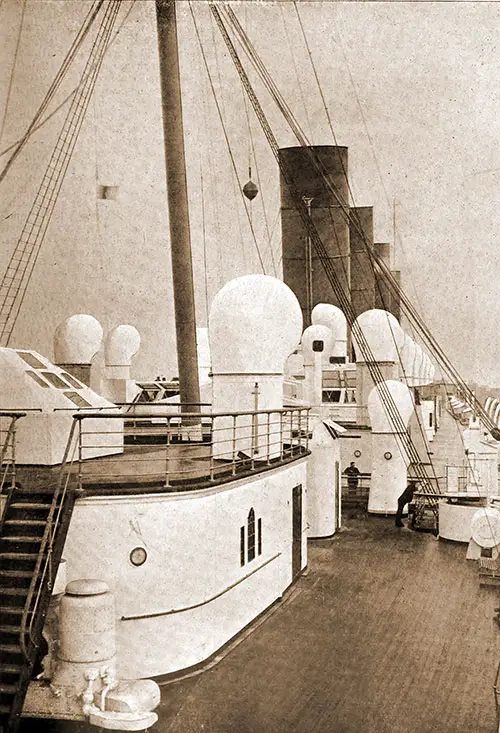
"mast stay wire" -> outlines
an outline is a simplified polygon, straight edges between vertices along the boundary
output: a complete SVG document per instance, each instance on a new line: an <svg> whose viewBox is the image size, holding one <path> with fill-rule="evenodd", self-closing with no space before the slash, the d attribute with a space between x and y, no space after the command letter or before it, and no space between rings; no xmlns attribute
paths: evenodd
<svg viewBox="0 0 500 733"><path fill-rule="evenodd" d="M32 127L31 134L33 134L43 127L51 118L55 116L66 103L73 97L76 92L78 87L75 87L50 113L39 122ZM105 55L106 55L117 39L124 25L132 11L137 0L130 0L131 4L126 14L120 23L112 38L106 48ZM0 157L2 157L18 146L23 139L23 136L2 150L0 150Z"/></svg>
<svg viewBox="0 0 500 733"><path fill-rule="evenodd" d="M24 22L27 0L23 0L20 21L16 41L13 61L9 80L5 102L0 129L0 143L2 139L8 112L9 105L17 63L19 49Z"/></svg>
<svg viewBox="0 0 500 733"><path fill-rule="evenodd" d="M338 142L333 123L310 46L296 0L293 3L296 15L311 67L321 99L322 104L334 144L338 149ZM348 189L353 206L350 211L350 215L356 219L364 246L368 250L372 249L364 234L358 212L356 208L355 199L351 183L341 156L339 152L339 160ZM427 443L427 438L419 411L415 409L414 413L417 419L418 429L427 453L428 462L431 466L437 484L437 477ZM387 318L388 323L396 350L404 381L408 387L408 379L399 346L393 330L391 320ZM382 303L383 309L389 311L379 279L375 276L374 283ZM373 151L373 145L363 114L362 116L365 128ZM368 266L365 262L365 273L371 274L375 271L372 263L369 271ZM379 176L381 175L377 159L376 161ZM360 108L359 98L357 104ZM335 226L333 230L336 235Z"/></svg>
<svg viewBox="0 0 500 733"><path fill-rule="evenodd" d="M208 3L232 58L242 79L253 107L294 199L297 210L312 240L329 280L349 322L355 337L360 346L371 376L379 391L383 406L396 428L395 434L399 448L408 461L414 465L418 480L431 489L433 488L403 421L386 384L379 366L375 361L368 343L354 316L348 296L340 284L328 258L324 245L302 199L285 167L279 159L279 147L259 102L251 85L234 46L229 36L218 9L214 3ZM432 507L435 514L437 507Z"/></svg>
<svg viewBox="0 0 500 733"><path fill-rule="evenodd" d="M387 203L389 203L389 199L376 154L373 142L356 88L350 67L348 63L342 43L340 42L341 49L355 95L357 103L375 162L378 174L382 184ZM296 0L293 3L302 33L316 81L321 97L332 135L336 145L337 143L334 128L326 101L319 78L310 47L300 15L299 9ZM389 269L375 254L375 261L380 267L384 276ZM346 171L344 172L352 199L353 193ZM402 291L399 285L395 282L397 290L395 294L401 295ZM418 319L424 327L426 326L423 320L415 310ZM364 235L362 238L368 250L370 249ZM383 293L379 291L383 302ZM441 348L441 354L446 358L444 353ZM426 331L431 335L430 329ZM415 325L410 321L410 326Z"/></svg>
<svg viewBox="0 0 500 733"><path fill-rule="evenodd" d="M206 228L205 206L204 187L203 170L200 162L200 177L201 199L202 225L203 254L205 297L205 308L206 322L208 326L209 310L208 285L207 251Z"/></svg>
<svg viewBox="0 0 500 733"><path fill-rule="evenodd" d="M257 182L260 193L260 199L262 203L262 208L264 217L264 221L269 247L273 272L276 277L277 275L277 269L274 254L270 240L270 230L267 209L265 203L262 185L256 152L253 134L250 119L248 108L247 97L243 86L241 85L242 94L243 98L249 136L249 177L251 177L251 157L253 154L254 167L256 174Z"/></svg>
<svg viewBox="0 0 500 733"><path fill-rule="evenodd" d="M74 97L28 216L0 285L0 341L4 346L8 345L31 279L43 242L50 221L76 144L104 56L104 52L109 40L120 6L120 0L111 0L106 8L84 69L77 92Z"/></svg>
<svg viewBox="0 0 500 733"><path fill-rule="evenodd" d="M238 202L241 192L241 188L238 183L237 176L235 179L235 164L231 168L231 180L237 220L243 270L246 274L247 268L247 262L245 248L245 240ZM217 74L217 80L220 92L220 110L219 121L225 133L225 122L223 122L227 117L224 95L224 89L222 81L221 70L214 26L210 23L211 36L213 55L215 62ZM218 221L220 268L222 273L224 259L221 244L222 238L220 223ZM208 96L205 85L203 84L205 108L205 114L207 114L208 105ZM217 185L217 178L212 170L212 181L213 189L215 192ZM198 48L203 61L200 44L198 42ZM231 151L230 146L226 143L229 153L231 157ZM211 89L212 98L215 98L213 90ZM214 200L217 201L218 196L213 196ZM219 213L218 205L216 205L217 213ZM201 144L201 135L199 139ZM222 284L226 281L224 278Z"/></svg>
<svg viewBox="0 0 500 733"><path fill-rule="evenodd" d="M223 133L230 158L232 167L240 192L249 225L261 268L263 273L266 274L266 270L258 242L250 213L246 204L236 163L231 146L219 101L215 91L215 87L204 48L202 42L198 26L192 6L192 0L189 0L189 7L205 69L208 77L210 86L215 103L218 115L223 131Z"/></svg>
<svg viewBox="0 0 500 733"><path fill-rule="evenodd" d="M468 402L480 413L489 429L498 429L494 425L482 406L475 398L471 391L465 384L429 330L424 321L397 282L387 266L373 251L368 245L366 238L358 222L354 218L354 227L358 232L367 249L368 255L376 271L381 270L384 275L389 277L390 290L399 297L402 307L409 320L415 324L417 331L445 370L467 395ZM286 109L282 109L279 100L281 95L278 90L276 95L271 91L272 96L290 125L300 144L307 147L308 143L298 125L294 124L291 112L286 104ZM315 155L311 149L310 154L315 166L324 177L325 183L338 202L347 219L350 215L348 205L331 185L326 177L324 168L319 160L314 161ZM240 36L244 33L232 9L228 7L226 11L229 21L236 33ZM257 63L252 56L251 61L256 68L261 68L263 65L259 58ZM266 69L262 73L265 77L269 76ZM251 49L246 51L249 56L253 53ZM271 81L272 87L276 88L274 82Z"/></svg>
<svg viewBox="0 0 500 733"><path fill-rule="evenodd" d="M4 180L8 171L24 147L47 108L55 95L76 55L92 26L105 0L95 0L83 22L66 55L58 71L28 128L15 146L11 155L5 164L0 174L0 183Z"/></svg>
<svg viewBox="0 0 500 733"><path fill-rule="evenodd" d="M314 167L322 177L326 186L338 204L342 215L348 223L354 222L361 236L364 234L358 222L351 216L349 204L344 202L341 196L333 187L326 174L327 173L322 162L311 148L307 136L267 69L231 7L229 5L225 10L229 22L241 44L248 59L259 75L269 93L301 146L306 149ZM348 255L341 256L338 235L333 219L333 212L329 208L329 215L338 252L336 256L340 261L345 281L349 281L347 267Z"/></svg>

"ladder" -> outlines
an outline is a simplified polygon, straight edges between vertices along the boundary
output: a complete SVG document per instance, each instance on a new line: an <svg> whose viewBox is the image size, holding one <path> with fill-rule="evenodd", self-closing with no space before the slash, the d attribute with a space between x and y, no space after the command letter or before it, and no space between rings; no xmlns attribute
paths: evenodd
<svg viewBox="0 0 500 733"><path fill-rule="evenodd" d="M0 526L0 729L5 733L15 733L19 725L23 704L35 665L40 661L43 626L49 605L54 581L61 558L75 500L75 485L70 485L71 472L61 472L56 487L26 488L19 485L11 488L8 492Z"/></svg>

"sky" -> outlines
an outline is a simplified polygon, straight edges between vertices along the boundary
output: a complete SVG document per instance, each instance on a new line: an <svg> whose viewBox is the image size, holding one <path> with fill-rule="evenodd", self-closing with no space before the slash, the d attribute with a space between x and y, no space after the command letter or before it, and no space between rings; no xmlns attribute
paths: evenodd
<svg viewBox="0 0 500 733"><path fill-rule="evenodd" d="M496 353L500 348L500 300L497 296L500 262L496 255L500 218L500 82L499 78L500 4L487 2L297 2L246 2L231 5L311 143L348 145L353 205L374 207L375 242L393 242L396 219L394 267L402 271L402 285L442 347L465 378L500 387ZM211 299L227 279L248 272L280 273L279 178L276 163L241 89L241 85L205 3L180 1L178 7L186 146L198 318L204 326ZM131 9L103 69L107 90L116 81L134 88L157 126L159 103L155 65L154 4L151 0L123 1L122 19ZM93 132L117 155L119 147L108 145L108 138L132 140L138 158L144 160L152 177L163 154L156 138L140 139L141 121L132 137L125 138L127 107L118 105L118 90L109 96L95 90L100 120ZM34 28L37 10L67 23L65 38L53 47L60 53L83 12L84 4L57 0L27 0ZM27 78L40 72L32 41L24 70L20 58L17 81L24 82L17 97L12 95L4 140L10 143L23 121L19 100L26 101ZM6 61L0 80L0 114L8 86L8 68L22 0L5 0L0 15ZM250 76L280 147L297 143L252 70ZM235 176L194 29L191 7L194 11L239 181ZM261 192L246 212L238 189L248 180L248 163ZM314 74L318 77L334 130L334 140ZM141 216L137 201L128 219ZM121 94L130 109L132 95ZM310 47L309 57L299 19ZM54 52L52 73L60 56ZM260 251L252 238L250 218Z"/></svg>
<svg viewBox="0 0 500 733"><path fill-rule="evenodd" d="M497 288L500 266L496 253L500 221L500 145L500 83L498 77L500 30L500 5L495 3L371 2L299 2L297 13L293 3L247 3L232 6L304 130L315 145L334 143L314 74L318 75L338 144L349 147L349 171L355 205L374 205L375 241L394 241L394 211L396 222L395 267L401 269L403 286L446 353L466 378L493 385L500 384L496 354L500 346L497 324L500 316ZM253 136L257 150L256 163L265 182L261 191L272 222L278 206L276 166L265 149L256 120L251 121L251 135L243 115L235 123L228 105L238 108L237 82L221 49L213 69L215 80L222 73L222 97L234 150L239 160L248 156L248 138ZM261 97L280 146L291 145L296 142L265 95ZM188 7L181 2L181 28L188 43L184 47L184 68L194 56ZM190 75L186 107L192 111L199 103L200 91ZM209 14L198 5L199 26L209 48ZM253 205L256 231L262 223L257 200ZM311 51L312 64L300 29L299 16ZM279 262L279 231L274 242L275 262ZM205 119L203 129L197 133L204 149ZM251 241L247 240L245 250L250 258ZM268 254L264 264L273 269ZM214 142L208 145L214 155Z"/></svg>

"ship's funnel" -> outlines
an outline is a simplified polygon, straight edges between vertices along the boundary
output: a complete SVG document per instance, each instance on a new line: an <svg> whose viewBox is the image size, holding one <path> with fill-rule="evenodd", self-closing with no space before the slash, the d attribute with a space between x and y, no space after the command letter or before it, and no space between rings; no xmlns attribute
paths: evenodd
<svg viewBox="0 0 500 733"><path fill-rule="evenodd" d="M372 262L373 252L373 207L352 207L350 211L349 233L350 245L350 284L352 308L353 312L356 317L362 313L375 307L375 274Z"/></svg>
<svg viewBox="0 0 500 733"><path fill-rule="evenodd" d="M315 303L330 302L341 306L325 273L323 264L318 257L299 212L297 199L308 207L309 215L325 248L329 267L335 274L335 281L348 298L350 281L349 268L349 227L345 212L349 198L347 171L348 160L347 148L334 146L301 146L280 149L282 238L283 246L283 278L298 298L303 313L304 327L311 324L311 311Z"/></svg>

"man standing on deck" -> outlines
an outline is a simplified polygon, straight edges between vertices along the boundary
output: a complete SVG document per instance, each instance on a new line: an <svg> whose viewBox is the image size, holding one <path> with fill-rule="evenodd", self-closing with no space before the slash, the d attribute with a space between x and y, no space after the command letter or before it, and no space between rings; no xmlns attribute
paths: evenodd
<svg viewBox="0 0 500 733"><path fill-rule="evenodd" d="M351 461L350 466L345 469L344 473L348 478L348 489L349 493L355 493L357 489L358 485L360 472L356 465L354 461Z"/></svg>
<svg viewBox="0 0 500 733"><path fill-rule="evenodd" d="M414 493L417 487L415 480L410 480L406 488L403 492L398 499L398 505L397 512L395 518L395 527L404 527L402 520L403 511L405 506L412 501Z"/></svg>

